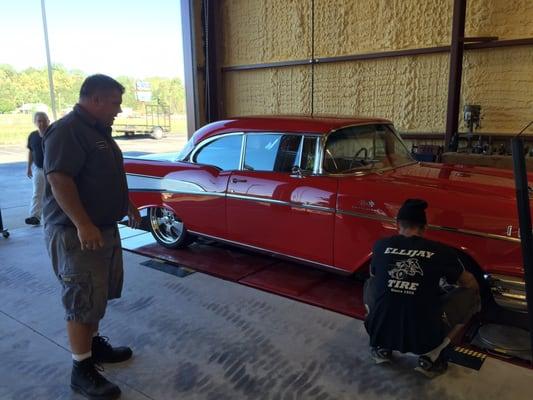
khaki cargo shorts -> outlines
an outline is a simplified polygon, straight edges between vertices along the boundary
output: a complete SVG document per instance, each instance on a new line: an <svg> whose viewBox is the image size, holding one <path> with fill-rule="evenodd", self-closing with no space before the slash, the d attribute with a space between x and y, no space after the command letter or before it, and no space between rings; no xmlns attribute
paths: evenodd
<svg viewBox="0 0 533 400"><path fill-rule="evenodd" d="M104 242L104 247L97 250L82 250L75 227L52 225L46 225L44 230L45 234L45 241L52 263L53 269L62 287L62 301L65 311L65 320L90 324L96 323L104 317L108 299L120 298L123 284L123 274L122 253L120 237L116 226L100 228Z"/></svg>

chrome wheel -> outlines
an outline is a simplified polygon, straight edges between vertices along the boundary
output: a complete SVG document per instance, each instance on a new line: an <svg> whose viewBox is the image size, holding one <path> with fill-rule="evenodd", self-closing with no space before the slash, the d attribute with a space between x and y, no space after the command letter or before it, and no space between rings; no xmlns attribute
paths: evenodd
<svg viewBox="0 0 533 400"><path fill-rule="evenodd" d="M156 208L150 208L149 212L150 230L157 242L168 248L175 248L187 246L190 242L188 233L183 224L172 211L162 207L158 207Z"/></svg>

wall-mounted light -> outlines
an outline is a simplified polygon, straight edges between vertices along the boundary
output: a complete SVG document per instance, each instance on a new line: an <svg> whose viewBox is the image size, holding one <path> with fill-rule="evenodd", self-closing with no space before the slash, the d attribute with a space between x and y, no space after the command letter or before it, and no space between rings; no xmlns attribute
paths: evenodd
<svg viewBox="0 0 533 400"><path fill-rule="evenodd" d="M478 129L480 126L481 105L474 105L466 104L463 109L464 117L464 121L468 129L471 134L473 133L474 129Z"/></svg>
<svg viewBox="0 0 533 400"><path fill-rule="evenodd" d="M465 104L463 108L463 115L465 124L468 129L467 138L467 149L470 150L471 148L473 153L482 153L482 139L480 134L479 136L478 143L472 150L472 139L474 130L480 128L481 112L481 106L477 105Z"/></svg>

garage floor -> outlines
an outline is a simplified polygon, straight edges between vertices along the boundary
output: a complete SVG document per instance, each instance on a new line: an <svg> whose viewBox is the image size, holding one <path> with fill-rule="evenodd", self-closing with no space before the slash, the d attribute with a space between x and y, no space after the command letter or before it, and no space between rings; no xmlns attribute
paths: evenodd
<svg viewBox="0 0 533 400"><path fill-rule="evenodd" d="M100 331L114 343L131 345L135 358L121 365L106 366L105 374L122 387L124 399L155 399L159 400L190 399L236 400L243 399L434 399L530 399L533 371L488 357L479 372L451 364L448 373L433 380L428 380L412 370L416 359L402 356L394 365L377 366L369 359L366 346L367 338L361 322L349 316L197 272L181 278L140 264L152 261L146 257L125 251L126 280L123 298L111 303ZM52 273L43 242L42 229L23 226L30 186L24 175L24 163L9 163L3 155L0 164L0 202L11 233L10 239L0 239L0 400L82 399L70 391L68 384L71 363L59 297L59 287Z"/></svg>
<svg viewBox="0 0 533 400"><path fill-rule="evenodd" d="M373 365L367 354L367 338L361 322L353 318L200 273L193 273L182 278L141 265L148 258L125 251L126 282L123 298L111 303L100 330L115 343L130 344L136 356L124 365L106 366L105 373L122 387L124 399L380 399L438 398L443 399L528 399L533 371L489 358L479 372L452 364L447 374L430 381L413 371L415 358L401 357L397 363L386 367ZM70 359L58 294L58 287L45 254L41 228L23 228L14 229L10 238L0 240L0 352L2 356L0 367L0 399L57 399L80 398L68 389Z"/></svg>

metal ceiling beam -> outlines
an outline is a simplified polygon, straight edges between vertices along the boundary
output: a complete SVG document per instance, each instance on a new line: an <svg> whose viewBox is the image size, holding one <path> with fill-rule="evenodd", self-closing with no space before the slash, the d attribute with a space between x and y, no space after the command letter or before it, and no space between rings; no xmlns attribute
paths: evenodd
<svg viewBox="0 0 533 400"><path fill-rule="evenodd" d="M450 52L452 46L437 46L435 47L428 47L367 53L330 57L319 57L311 59L292 60L275 62L237 65L222 67L223 72L239 71L272 68L290 67L294 66L354 61L359 61L400 57L445 53ZM464 50L472 50L494 48L522 46L533 46L533 38L526 38L507 40L496 40L484 41L483 38L464 38Z"/></svg>

